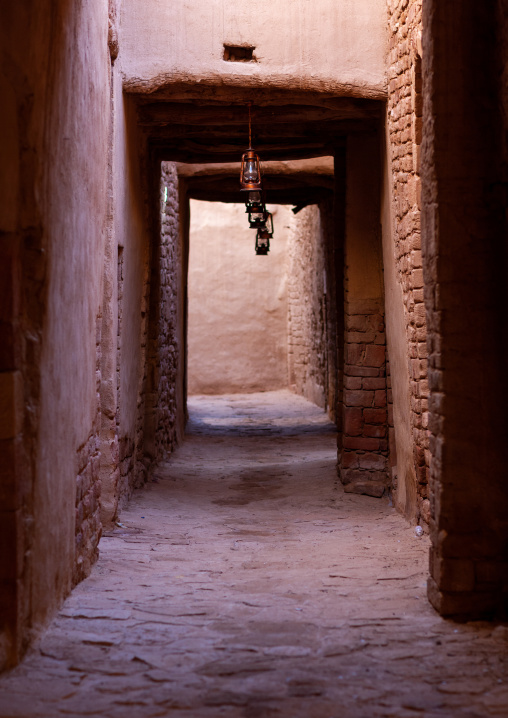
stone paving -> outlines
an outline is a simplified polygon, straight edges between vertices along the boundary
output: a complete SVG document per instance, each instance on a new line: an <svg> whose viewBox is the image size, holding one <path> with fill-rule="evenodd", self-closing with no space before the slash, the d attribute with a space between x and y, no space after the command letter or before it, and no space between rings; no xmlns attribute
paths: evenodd
<svg viewBox="0 0 508 718"><path fill-rule="evenodd" d="M508 716L508 628L479 623L460 625L439 618L425 598L428 543L390 507L388 500L345 494L335 478L335 434L325 415L313 405L285 391L265 394L191 398L190 432L184 445L155 472L152 483L135 495L116 528L101 539L100 558L90 577L78 586L22 665L0 679L0 714L1 718L96 716L107 718L189 717L194 718L294 718L461 717Z"/></svg>

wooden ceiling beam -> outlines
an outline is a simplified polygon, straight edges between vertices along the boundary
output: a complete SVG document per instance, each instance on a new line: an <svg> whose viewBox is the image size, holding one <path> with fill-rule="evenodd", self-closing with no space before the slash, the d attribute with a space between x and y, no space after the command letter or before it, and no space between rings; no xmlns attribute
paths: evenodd
<svg viewBox="0 0 508 718"><path fill-rule="evenodd" d="M153 103L140 104L138 110L140 124L147 126L165 124L206 126L209 128L213 126L223 126L247 128L248 124L247 106L217 106L161 102ZM370 119L380 117L378 104L373 106L350 98L341 98L340 103L333 107L323 107L308 105L292 105L261 107L252 107L252 124L254 129L264 125L327 122L348 119Z"/></svg>

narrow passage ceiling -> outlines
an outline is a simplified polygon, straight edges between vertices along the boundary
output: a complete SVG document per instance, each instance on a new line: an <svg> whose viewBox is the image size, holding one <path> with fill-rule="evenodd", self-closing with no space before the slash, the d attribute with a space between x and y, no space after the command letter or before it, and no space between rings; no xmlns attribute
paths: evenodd
<svg viewBox="0 0 508 718"><path fill-rule="evenodd" d="M240 159L248 144L248 102L252 100L252 144L262 160L268 202L296 204L318 201L334 191L329 169L314 169L310 163L305 170L298 170L289 161L333 156L336 149L345 145L347 134L377 131L383 112L383 102L379 100L322 95L315 93L291 93L258 88L250 94L243 88L201 88L191 87L172 88L144 95L135 95L139 126L145 135L153 159L201 166L201 171L180 171L185 176L190 197L215 201L241 201L238 191L238 176ZM214 164L216 168L202 169L207 164ZM273 162L272 169L266 163Z"/></svg>

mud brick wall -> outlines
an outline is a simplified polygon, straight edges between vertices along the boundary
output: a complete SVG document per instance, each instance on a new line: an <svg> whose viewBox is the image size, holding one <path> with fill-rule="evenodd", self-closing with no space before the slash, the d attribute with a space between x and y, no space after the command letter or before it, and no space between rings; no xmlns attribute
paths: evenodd
<svg viewBox="0 0 508 718"><path fill-rule="evenodd" d="M320 213L318 205L312 205L305 208L292 218L288 247L288 377L291 390L305 397L320 406L326 409L327 397L327 358L326 317L325 255Z"/></svg>
<svg viewBox="0 0 508 718"><path fill-rule="evenodd" d="M416 480L418 518L428 523L430 516L430 504L428 498L429 447L428 423L427 336L424 301L420 219L421 201L420 160L423 102L422 98L421 39L422 0L388 0L390 41L388 63L389 96L388 103L388 129L390 140L389 152L391 161L394 223L394 251L398 276L402 289L406 318L409 374L410 378L410 417L413 435L413 455Z"/></svg>
<svg viewBox="0 0 508 718"><path fill-rule="evenodd" d="M100 440L98 434L98 429L100 418L98 415L96 424L92 433L85 445L78 450L78 473L76 481L76 514L75 545L76 551L73 578L73 586L89 575L93 564L99 558L98 546L102 531L102 524L100 518L100 490L101 486L99 468L100 470Z"/></svg>
<svg viewBox="0 0 508 718"><path fill-rule="evenodd" d="M147 372L146 357L148 330L148 307L150 286L147 273L144 279L140 310L139 339L141 350L139 372L137 379L136 420L133 434L126 434L120 435L121 430L120 423L117 425L120 473L118 491L118 505L120 509L126 504L134 489L142 487L146 480L151 461L145 456L144 445L145 414L146 400ZM121 353L127 349L123 347L122 338L125 318L124 317L124 257L123 252L119 251L118 266L118 316L117 373L118 409L120 409L121 395L120 387L121 381ZM120 418L120 412L118 412L118 422Z"/></svg>
<svg viewBox="0 0 508 718"><path fill-rule="evenodd" d="M346 492L366 494L379 497L383 495L388 483L387 467L388 457L386 359L385 337L382 301L370 300L357 300L346 303L345 360L344 374L342 451L340 458L340 475Z"/></svg>
<svg viewBox="0 0 508 718"><path fill-rule="evenodd" d="M96 368L95 366L97 412L90 435L87 440L77 451L76 505L75 516L75 556L73 576L72 581L74 586L89 575L92 567L99 555L98 546L102 533L102 523L100 513L101 481L100 467L101 457L101 442L100 429L102 417L101 412L101 396L102 336L102 316L100 312L96 320Z"/></svg>

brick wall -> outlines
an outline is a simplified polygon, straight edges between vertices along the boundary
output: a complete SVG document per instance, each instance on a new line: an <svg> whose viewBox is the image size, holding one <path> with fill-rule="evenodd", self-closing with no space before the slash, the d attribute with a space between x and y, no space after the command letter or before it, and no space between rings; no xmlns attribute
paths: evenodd
<svg viewBox="0 0 508 718"><path fill-rule="evenodd" d="M387 485L388 440L387 429L386 350L382 300L356 300L348 298L346 282L345 325L345 363L344 370L342 451L339 458L341 479L346 492L363 493L378 497L382 496Z"/></svg>
<svg viewBox="0 0 508 718"><path fill-rule="evenodd" d="M346 492L367 494L378 497L383 496L388 484L388 430L383 275L379 213L380 178L379 141L375 133L348 138L344 169L345 177L343 297L338 297L339 302L343 300L344 324L343 334L344 348L342 404L342 431L339 438L338 472Z"/></svg>
<svg viewBox="0 0 508 718"><path fill-rule="evenodd" d="M408 362L410 381L410 418L413 435L413 456L417 487L417 518L428 523L430 516L430 504L428 498L429 445L428 431L427 337L423 288L420 222L420 153L422 134L421 0L388 0L390 42L388 60L389 97L388 102L388 127L390 142L389 152L391 161L394 225L394 251L398 277L402 288L407 330Z"/></svg>

